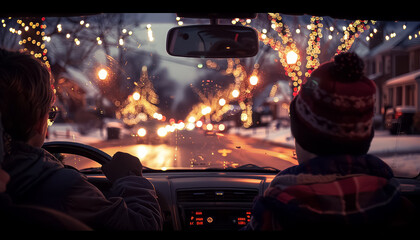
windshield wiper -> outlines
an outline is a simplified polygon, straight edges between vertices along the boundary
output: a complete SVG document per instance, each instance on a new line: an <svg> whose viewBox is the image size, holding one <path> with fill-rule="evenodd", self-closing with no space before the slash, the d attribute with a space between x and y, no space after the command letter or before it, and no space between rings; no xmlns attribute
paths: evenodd
<svg viewBox="0 0 420 240"><path fill-rule="evenodd" d="M78 170L82 173L87 174L101 174L102 172L101 167L89 167L91 168L86 168Z"/></svg>
<svg viewBox="0 0 420 240"><path fill-rule="evenodd" d="M90 174L101 174L103 173L101 169L101 167L89 167L91 168L86 168L79 170L81 173ZM161 172L161 170L157 170L147 167L143 166L142 172L148 172L146 173L155 172Z"/></svg>
<svg viewBox="0 0 420 240"><path fill-rule="evenodd" d="M224 169L220 168L207 168L204 170L209 171L215 170L218 171L226 171L251 172L273 172L277 173L281 171L280 170L273 167L261 167L254 164L245 164L238 167L229 167Z"/></svg>
<svg viewBox="0 0 420 240"><path fill-rule="evenodd" d="M246 170L252 170L250 171L256 170L271 171L276 172L280 172L280 170L276 168L272 167L266 167L268 166L262 167L258 166L254 164L245 164L240 166L236 168L233 169Z"/></svg>

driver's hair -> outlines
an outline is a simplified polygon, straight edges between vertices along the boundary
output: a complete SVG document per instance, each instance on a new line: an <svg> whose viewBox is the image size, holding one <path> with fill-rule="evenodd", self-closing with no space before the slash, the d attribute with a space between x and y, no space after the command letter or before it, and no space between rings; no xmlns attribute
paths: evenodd
<svg viewBox="0 0 420 240"><path fill-rule="evenodd" d="M23 52L8 51L0 48L0 109L4 131L10 135L12 140L27 142L33 135L33 129L35 125L41 118L47 114L55 98L52 86L52 78L50 72L44 63L27 53Z"/></svg>

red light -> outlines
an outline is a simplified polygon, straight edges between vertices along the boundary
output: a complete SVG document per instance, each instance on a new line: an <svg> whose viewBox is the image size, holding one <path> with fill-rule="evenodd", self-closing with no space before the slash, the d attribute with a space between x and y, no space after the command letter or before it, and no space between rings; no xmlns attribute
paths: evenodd
<svg viewBox="0 0 420 240"><path fill-rule="evenodd" d="M396 112L395 115L395 119L397 119L402 116L403 113L401 112Z"/></svg>

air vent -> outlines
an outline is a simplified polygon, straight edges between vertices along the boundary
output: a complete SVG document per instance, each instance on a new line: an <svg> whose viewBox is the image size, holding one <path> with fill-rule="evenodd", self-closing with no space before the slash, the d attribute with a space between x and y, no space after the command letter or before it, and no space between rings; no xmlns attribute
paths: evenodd
<svg viewBox="0 0 420 240"><path fill-rule="evenodd" d="M181 190L177 191L177 201L180 202L252 202L258 194L258 190L229 189L198 189L196 190Z"/></svg>

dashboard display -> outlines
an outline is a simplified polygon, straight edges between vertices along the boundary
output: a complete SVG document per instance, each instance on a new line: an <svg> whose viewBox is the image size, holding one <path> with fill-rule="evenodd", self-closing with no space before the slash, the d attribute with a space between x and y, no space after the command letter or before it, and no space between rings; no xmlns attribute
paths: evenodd
<svg viewBox="0 0 420 240"><path fill-rule="evenodd" d="M184 223L185 227L191 229L204 227L207 229L215 228L218 229L238 229L246 225L250 221L251 217L251 209L184 209L185 216Z"/></svg>

